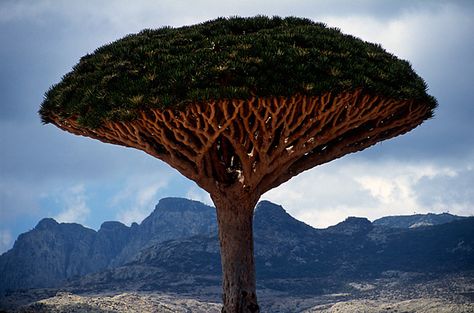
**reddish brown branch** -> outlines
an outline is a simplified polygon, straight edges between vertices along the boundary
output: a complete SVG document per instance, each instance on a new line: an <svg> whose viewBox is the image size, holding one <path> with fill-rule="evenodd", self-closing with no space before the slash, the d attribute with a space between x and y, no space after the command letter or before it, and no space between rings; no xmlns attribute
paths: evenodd
<svg viewBox="0 0 474 313"><path fill-rule="evenodd" d="M222 193L231 189L252 191L259 194L275 187L301 172L349 153L364 149L380 141L406 132L420 124L431 112L424 103L413 103L409 101L388 99L357 90L334 95L329 92L319 97L295 96L287 98L277 97L242 100L223 100L189 105L184 111L156 110L142 111L136 120L128 122L106 122L98 129L82 128L74 117L63 119L57 116L51 118L57 126L72 133L97 139L101 141L136 148L166 162L213 194Z"/></svg>

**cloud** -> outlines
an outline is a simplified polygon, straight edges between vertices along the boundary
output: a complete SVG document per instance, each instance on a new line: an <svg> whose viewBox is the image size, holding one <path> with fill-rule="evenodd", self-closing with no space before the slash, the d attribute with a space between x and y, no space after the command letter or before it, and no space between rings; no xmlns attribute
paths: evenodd
<svg viewBox="0 0 474 313"><path fill-rule="evenodd" d="M473 187L474 181L474 161L456 170L452 175L444 176L430 176L422 177L415 187L415 191L418 196L418 202L424 207L428 207L433 208L433 211L440 212L444 212L449 211L450 213L462 215L474 215L474 191Z"/></svg>
<svg viewBox="0 0 474 313"><path fill-rule="evenodd" d="M117 214L117 220L121 222L126 225L130 225L129 226L133 223L141 223L149 214L141 207L133 207L129 209L121 211Z"/></svg>
<svg viewBox="0 0 474 313"><path fill-rule="evenodd" d="M59 222L78 223L84 223L88 218L90 213L90 209L87 205L86 200L85 189L84 185L80 184L72 187L65 191L64 192L59 200L61 206L66 208L53 217Z"/></svg>
<svg viewBox="0 0 474 313"><path fill-rule="evenodd" d="M325 227L339 222L349 215L360 215L361 211L366 210L379 202L354 179L356 170L351 163L341 159L318 167L312 170L304 172L293 178L288 182L264 194L261 198L283 205L288 212L297 218L317 227Z"/></svg>
<svg viewBox="0 0 474 313"><path fill-rule="evenodd" d="M474 180L474 174L470 160L458 162L457 167L433 163L429 164L422 162L407 163L394 160L389 160L377 162L369 162L362 158L352 157L345 160L338 160L301 174L285 184L266 193L263 198L281 204L294 216L316 227L327 227L341 221L348 216L356 216L367 217L372 220L386 215L406 215L415 213L440 212L449 210L453 213L463 215L469 215L473 214L474 193L470 187Z"/></svg>
<svg viewBox="0 0 474 313"><path fill-rule="evenodd" d="M0 221L7 224L12 223L16 218L23 217L30 215L34 216L38 216L40 209L40 207L35 196L39 194L41 189L40 187L33 183L27 182L22 182L17 180L5 179L0 179Z"/></svg>
<svg viewBox="0 0 474 313"><path fill-rule="evenodd" d="M451 2L439 3L432 9L420 8L405 11L390 18L381 18L376 15L329 15L321 17L328 25L340 28L342 32L357 36L367 41L379 43L387 50L401 58L409 60L418 71L435 79L441 69L449 72L453 71L452 65L457 69L465 63L465 59L452 58L453 55L463 55L472 50L473 44L465 41L470 35L470 30L474 23L472 16L474 5L467 8ZM459 76L452 79L460 80ZM442 57L443 62L439 62Z"/></svg>
<svg viewBox="0 0 474 313"><path fill-rule="evenodd" d="M159 200L159 192L165 189L168 185L168 179L163 175L145 175L141 177L136 176L129 179L125 187L119 190L110 202L110 206L119 210L115 218L123 223L129 225L134 222L140 223L145 218L149 215L151 210Z"/></svg>
<svg viewBox="0 0 474 313"><path fill-rule="evenodd" d="M98 2L93 0L85 0L80 2L60 1L50 1L46 0L40 1L26 0L21 2L15 1L7 1L0 4L0 23L23 22L33 20L40 24L47 23L46 18L48 17L63 22L67 25L83 25L84 28L90 28L100 25L103 27L101 33L113 30L124 32L138 31L144 28L154 28L165 25L180 24L187 20L196 21L196 16L195 11L188 10L188 4L181 1L177 1L165 0L161 1L139 0L135 1L132 6L127 0L107 1Z"/></svg>
<svg viewBox="0 0 474 313"><path fill-rule="evenodd" d="M99 24L103 26L102 31L113 29L129 31L147 27L154 28L161 25L171 25L176 26L194 23L222 16L229 16L236 15L247 16L259 14L289 16L287 15L304 16L349 16L353 15L370 16L375 16L381 19L388 19L406 12L416 12L422 10L435 10L442 5L437 2L415 1L403 2L397 1L385 2L369 0L355 1L340 0L322 1L303 0L283 1L276 1L264 0L256 2L251 0L227 1L199 0L191 4L186 1L164 0L159 1L145 0L137 0L132 4L125 0L105 1L84 0L80 2L44 0L43 1L27 0L19 1L5 0L0 3L0 22L27 21L33 20L45 23L46 17L58 19L69 24L81 24L86 28ZM462 6L473 6L469 1L451 1L451 5Z"/></svg>
<svg viewBox="0 0 474 313"><path fill-rule="evenodd" d="M191 186L193 187L189 188L185 196L188 199L194 200L212 206L214 206L212 199L210 197L209 193L202 189L196 186Z"/></svg>
<svg viewBox="0 0 474 313"><path fill-rule="evenodd" d="M1 229L0 232L0 254L11 248L13 241L13 237L10 231L5 229Z"/></svg>
<svg viewBox="0 0 474 313"><path fill-rule="evenodd" d="M369 164L361 164L357 170L354 179L365 190L376 199L380 207L388 208L402 212L411 213L410 210L420 208L425 209L426 207L419 203L417 194L414 189L421 179L428 178L434 178L443 179L456 175L452 168L444 168L432 165L395 163L389 162L385 162L376 166L371 166L368 172Z"/></svg>

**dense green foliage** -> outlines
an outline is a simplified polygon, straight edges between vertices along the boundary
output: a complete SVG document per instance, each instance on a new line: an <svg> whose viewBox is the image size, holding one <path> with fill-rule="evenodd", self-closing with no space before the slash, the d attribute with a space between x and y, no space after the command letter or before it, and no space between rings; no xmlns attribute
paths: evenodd
<svg viewBox="0 0 474 313"><path fill-rule="evenodd" d="M166 27L155 30L145 30L97 49L93 54L84 56L72 71L46 93L40 112L43 122L50 122L52 114L64 117L77 116L83 126L98 127L103 119L118 120L133 119L137 111L148 108L184 107L191 102L225 98L248 98L252 96L288 96L296 94L318 95L328 91L337 92L362 88L373 93L399 99L419 99L434 107L436 103L435 99L426 94L426 84L411 68L408 62L398 59L375 44L368 43L354 37L342 34L339 30L305 19L292 17L286 18L257 16L250 18L222 18L196 25L177 28Z"/></svg>

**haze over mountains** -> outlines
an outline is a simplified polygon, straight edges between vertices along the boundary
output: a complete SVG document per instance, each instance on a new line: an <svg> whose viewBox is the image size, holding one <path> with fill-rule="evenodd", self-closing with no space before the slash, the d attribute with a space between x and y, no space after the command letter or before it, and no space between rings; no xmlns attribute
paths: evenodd
<svg viewBox="0 0 474 313"><path fill-rule="evenodd" d="M118 222L105 222L97 232L77 224L58 223L50 218L42 219L34 229L19 236L12 249L0 256L0 292L31 288L56 287L66 285L93 290L106 289L133 288L139 290L158 290L185 291L191 288L211 286L219 286L221 273L215 209L196 201L178 198L164 198L157 204L154 211L139 225L134 223L130 228ZM281 206L263 200L256 208L254 218L255 252L258 281L259 287L302 293L317 293L350 279L365 277L378 277L399 271L437 274L474 270L474 217L460 217L447 214L433 214L383 218L372 222L364 218L351 217L336 225L325 229L316 229L291 217ZM314 279L325 283L313 284Z"/></svg>

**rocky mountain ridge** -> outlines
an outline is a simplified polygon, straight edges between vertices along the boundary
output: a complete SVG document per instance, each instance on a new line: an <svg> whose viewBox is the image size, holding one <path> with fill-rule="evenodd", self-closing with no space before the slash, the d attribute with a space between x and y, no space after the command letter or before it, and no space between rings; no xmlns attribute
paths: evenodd
<svg viewBox="0 0 474 313"><path fill-rule="evenodd" d="M196 287L220 286L220 257L214 208L195 201L177 198L166 198L159 201L152 214L141 223L128 227L118 222L105 222L97 232L77 224L59 224L52 219L42 219L32 231L19 236L13 249L0 256L0 291L59 286L66 284L80 288L94 288L111 289L123 287L144 290L185 290ZM457 218L449 223L435 225L430 227L400 228L378 225L364 218L351 217L336 225L325 229L316 229L292 217L280 206L267 201L261 201L256 208L254 218L255 251L258 280L260 284L274 289L299 292L321 292L321 288L329 288L327 284L314 284L313 280L332 282L336 276L340 282L347 278L376 277L388 271L419 271L443 273L453 271L474 269L474 218Z"/></svg>
<svg viewBox="0 0 474 313"><path fill-rule="evenodd" d="M196 235L210 236L217 232L214 208L210 207L199 202L178 198L163 198L156 206L153 212L139 225L135 223L128 227L120 222L110 221L104 222L97 232L78 224L72 223L59 223L51 218L43 218L34 229L19 236L12 249L0 256L0 291L30 288L57 286L66 281L109 268L121 265L132 260L140 250L163 241L190 237Z"/></svg>
<svg viewBox="0 0 474 313"><path fill-rule="evenodd" d="M414 228L424 226L430 226L444 224L463 219L465 217L453 215L445 212L446 213L436 214L432 213L424 214L405 215L395 216L389 216L380 218L373 221L374 226L384 226L394 228Z"/></svg>

